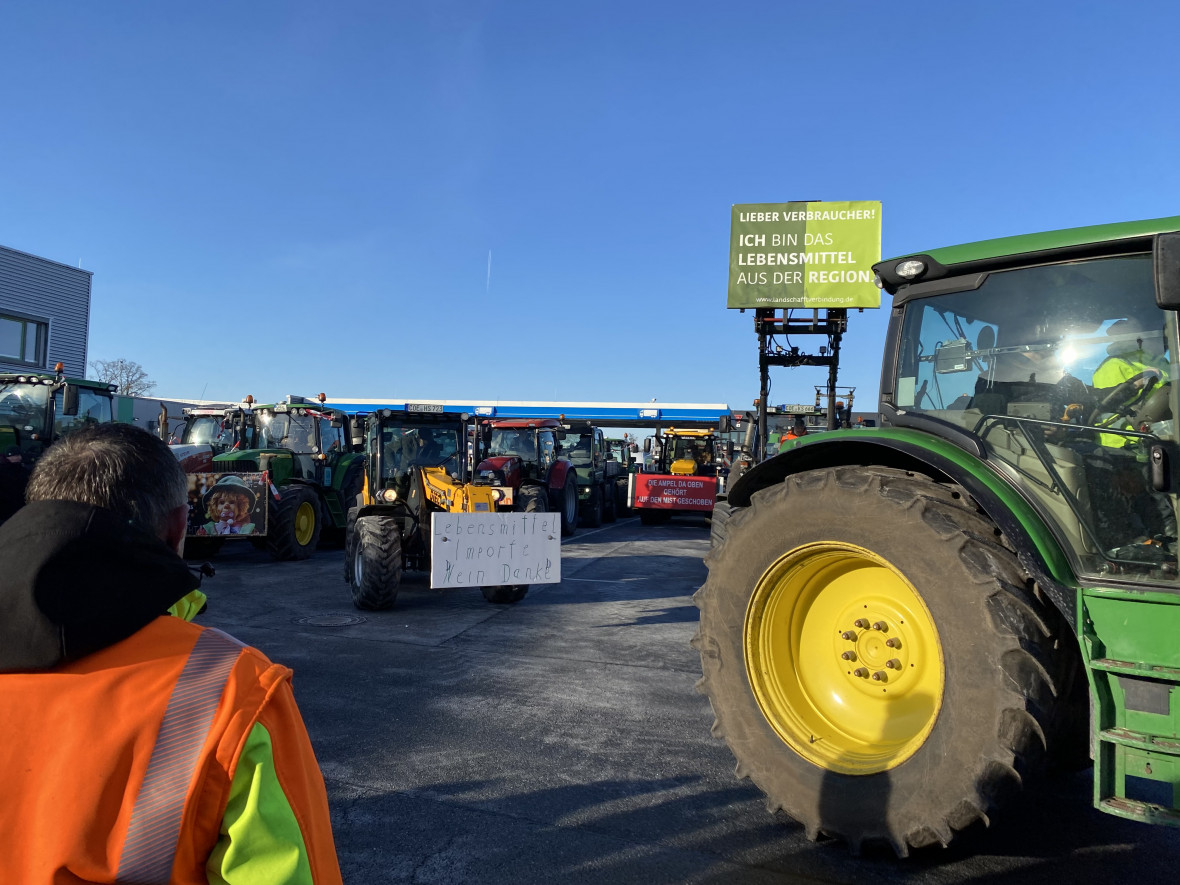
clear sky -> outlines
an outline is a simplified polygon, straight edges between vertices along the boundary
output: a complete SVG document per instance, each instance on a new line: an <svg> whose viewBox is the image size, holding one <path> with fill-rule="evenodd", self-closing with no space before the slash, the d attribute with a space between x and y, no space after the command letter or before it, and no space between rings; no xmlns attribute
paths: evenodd
<svg viewBox="0 0 1180 885"><path fill-rule="evenodd" d="M1176 98L1180 5L1172 2L634 2L205 2L191 3L6 0L0 9L0 244L93 271L90 358L137 360L167 397L271 401L290 393L372 397L713 402L748 408L759 384L752 315L726 309L730 204L803 200L880 200L885 256L1009 234L1180 213L1180 121ZM885 311L852 314L839 384L856 387L857 410L875 405ZM771 402L810 401L826 369L775 369Z"/></svg>

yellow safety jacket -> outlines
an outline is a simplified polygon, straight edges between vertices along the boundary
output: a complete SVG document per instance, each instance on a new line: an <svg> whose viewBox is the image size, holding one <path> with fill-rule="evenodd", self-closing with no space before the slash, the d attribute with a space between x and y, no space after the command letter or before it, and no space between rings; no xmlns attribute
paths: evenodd
<svg viewBox="0 0 1180 885"><path fill-rule="evenodd" d="M1103 390L1108 390L1146 371L1158 372L1160 376L1160 383L1168 382L1170 368L1167 360L1163 357L1158 358L1141 350L1136 350L1127 353L1111 356L1104 360L1094 372L1092 385L1101 397ZM1101 445L1111 448L1121 448L1129 444L1129 438L1114 434L1100 434L1099 441ZM1113 416L1104 421L1100 420L1098 425L1127 430L1137 430L1125 416ZM1136 394L1131 394L1125 402L1132 400ZM1118 408L1127 403L1115 404Z"/></svg>

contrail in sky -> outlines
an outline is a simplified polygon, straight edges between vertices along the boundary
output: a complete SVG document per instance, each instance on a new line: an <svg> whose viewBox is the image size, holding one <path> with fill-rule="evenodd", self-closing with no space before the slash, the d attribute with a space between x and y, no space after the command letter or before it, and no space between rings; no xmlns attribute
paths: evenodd
<svg viewBox="0 0 1180 885"><path fill-rule="evenodd" d="M486 293L490 293L490 280L491 272L492 256L492 252L489 248L488 257L487 274L486 289Z"/></svg>

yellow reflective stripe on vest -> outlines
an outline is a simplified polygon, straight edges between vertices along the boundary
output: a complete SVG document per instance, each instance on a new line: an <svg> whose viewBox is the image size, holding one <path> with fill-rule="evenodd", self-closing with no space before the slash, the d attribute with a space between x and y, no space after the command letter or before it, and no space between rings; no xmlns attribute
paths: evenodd
<svg viewBox="0 0 1180 885"><path fill-rule="evenodd" d="M132 885L150 885L169 882L179 836L186 795L230 673L243 648L242 644L216 629L206 629L200 634L173 689L132 813L120 860L117 882Z"/></svg>

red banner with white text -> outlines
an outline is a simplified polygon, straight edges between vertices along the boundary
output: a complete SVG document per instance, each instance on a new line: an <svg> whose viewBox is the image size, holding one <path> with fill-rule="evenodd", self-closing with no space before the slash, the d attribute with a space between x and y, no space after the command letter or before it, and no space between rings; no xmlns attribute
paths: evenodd
<svg viewBox="0 0 1180 885"><path fill-rule="evenodd" d="M633 507L638 508L704 511L713 511L718 483L715 477L661 475L638 473L633 475L634 487Z"/></svg>

